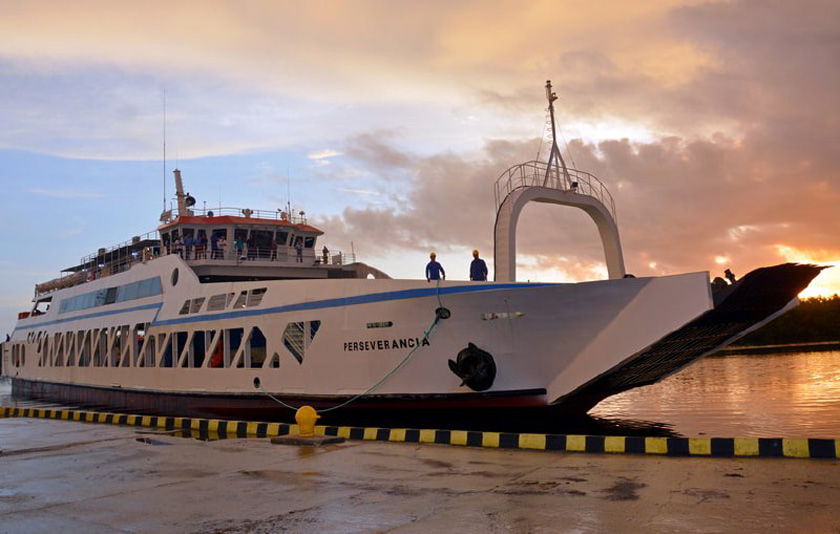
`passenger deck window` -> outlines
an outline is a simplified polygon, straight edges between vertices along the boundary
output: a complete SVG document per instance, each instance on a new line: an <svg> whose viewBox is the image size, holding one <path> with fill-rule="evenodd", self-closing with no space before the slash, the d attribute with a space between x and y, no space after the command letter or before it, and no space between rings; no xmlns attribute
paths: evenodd
<svg viewBox="0 0 840 534"><path fill-rule="evenodd" d="M233 299L234 293L228 293L226 294L220 294L211 296L208 302L207 311L217 311L224 310Z"/></svg>
<svg viewBox="0 0 840 534"><path fill-rule="evenodd" d="M193 299L192 302L190 309L190 313L198 313L200 310L205 300L204 296L199 298Z"/></svg>
<svg viewBox="0 0 840 534"><path fill-rule="evenodd" d="M256 289L252 289L248 294L246 305L247 307L258 306L261 302L264 296L267 291L267 288L260 288Z"/></svg>

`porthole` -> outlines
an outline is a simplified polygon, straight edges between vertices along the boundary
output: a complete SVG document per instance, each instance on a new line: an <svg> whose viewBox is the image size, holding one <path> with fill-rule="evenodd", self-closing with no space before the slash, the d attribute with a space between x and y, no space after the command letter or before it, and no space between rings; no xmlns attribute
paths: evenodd
<svg viewBox="0 0 840 534"><path fill-rule="evenodd" d="M179 269L175 268L172 273L171 278L171 284L173 287L177 285L179 278Z"/></svg>

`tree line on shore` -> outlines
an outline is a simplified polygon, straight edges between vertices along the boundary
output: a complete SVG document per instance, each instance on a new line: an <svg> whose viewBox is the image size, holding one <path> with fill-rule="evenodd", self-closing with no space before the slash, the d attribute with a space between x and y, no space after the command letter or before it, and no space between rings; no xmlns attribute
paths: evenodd
<svg viewBox="0 0 840 534"><path fill-rule="evenodd" d="M840 341L840 295L835 295L831 297L819 297L803 299L799 305L788 313L784 314L763 327L739 340L736 344L751 346Z"/></svg>

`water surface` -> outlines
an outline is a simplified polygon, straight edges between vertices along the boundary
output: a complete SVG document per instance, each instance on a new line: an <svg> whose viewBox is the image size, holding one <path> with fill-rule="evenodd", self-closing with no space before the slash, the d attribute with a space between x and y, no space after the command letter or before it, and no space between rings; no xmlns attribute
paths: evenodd
<svg viewBox="0 0 840 534"><path fill-rule="evenodd" d="M589 414L603 418L627 418L654 421L667 425L678 434L687 437L789 437L840 438L840 351L755 355L731 355L707 358L654 385L628 391L602 401Z"/></svg>
<svg viewBox="0 0 840 534"><path fill-rule="evenodd" d="M656 384L628 391L605 400L591 410L588 416L562 416L554 420L531 420L520 417L473 420L455 419L445 422L438 417L428 420L416 417L408 421L361 420L342 422L327 421L323 424L350 424L354 426L400 427L571 434L612 435L654 435L694 437L800 437L840 439L840 351L755 355L730 355L707 358ZM0 381L0 406L61 407L40 402L11 398L9 381Z"/></svg>

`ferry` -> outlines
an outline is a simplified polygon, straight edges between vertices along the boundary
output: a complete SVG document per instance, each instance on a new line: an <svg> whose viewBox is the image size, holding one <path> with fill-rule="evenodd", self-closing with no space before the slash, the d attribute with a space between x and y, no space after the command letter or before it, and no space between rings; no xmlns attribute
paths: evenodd
<svg viewBox="0 0 840 534"><path fill-rule="evenodd" d="M819 272L819 266L788 264L759 269L732 283L717 280L714 289L707 271L656 277L633 277L625 272L612 196L594 175L565 166L554 136L548 162L533 161L513 166L496 180L495 281L397 280L343 252L320 247L321 230L308 223L304 213L233 208L197 209L195 199L184 192L180 170L174 170L177 208L163 213L157 230L86 256L56 279L37 284L31 307L20 313L14 330L2 347L2 374L11 378L13 396L137 413L275 421L289 419L297 407L308 405L323 413L402 413L441 410L467 414L550 412L584 413L608 396L661 380L757 328L797 304L797 296ZM526 202L544 202L585 210L598 225L609 273L609 279L574 283L516 282L515 241L517 216ZM554 134L554 95L548 82L546 88Z"/></svg>

